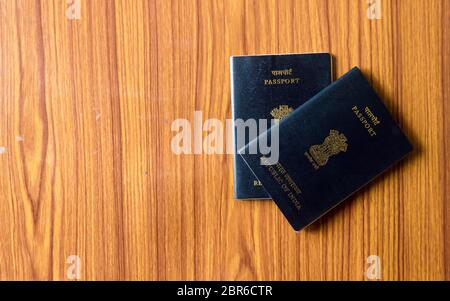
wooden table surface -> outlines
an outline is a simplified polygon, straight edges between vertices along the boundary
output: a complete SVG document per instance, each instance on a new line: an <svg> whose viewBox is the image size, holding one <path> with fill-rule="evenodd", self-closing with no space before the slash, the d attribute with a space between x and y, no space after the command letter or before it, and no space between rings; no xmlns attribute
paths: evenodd
<svg viewBox="0 0 450 301"><path fill-rule="evenodd" d="M200 1L81 0L80 19L69 19L77 14L76 8L61 0L0 0L0 279L71 279L75 261L79 279L168 279L231 280L366 279L367 256L378 255L381 261L381 280L450 279L450 0L382 0L381 19L368 19L366 0L254 1L228 0ZM296 234L271 201L240 202L233 200L232 155L176 155L171 152L172 122L179 117L192 121L195 109L203 112L203 118L231 119L229 68L229 55L317 52L332 52L335 59L335 76L339 77L355 65L360 66L415 145L414 154L365 188L307 230Z"/></svg>

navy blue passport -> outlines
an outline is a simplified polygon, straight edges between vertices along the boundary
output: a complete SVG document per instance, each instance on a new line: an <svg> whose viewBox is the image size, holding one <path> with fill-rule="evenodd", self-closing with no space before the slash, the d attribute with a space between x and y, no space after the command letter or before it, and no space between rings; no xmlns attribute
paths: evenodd
<svg viewBox="0 0 450 301"><path fill-rule="evenodd" d="M243 147L258 135L271 126L270 120L275 119L281 120L313 96L329 85L332 81L332 56L327 53L313 53L309 54L262 55L254 56L234 56L230 58L231 72L231 88L234 129L234 193L236 199L267 199L271 198L259 181L238 154L237 150ZM256 135L248 129L238 138L237 124L244 127L256 124ZM267 121L267 128L260 127L259 119Z"/></svg>
<svg viewBox="0 0 450 301"><path fill-rule="evenodd" d="M355 68L315 96L279 123L238 151L296 231L300 230L313 222L372 180L411 151L412 147L410 143L359 69ZM267 165L267 156L261 155L258 151L250 155L250 149L259 139L272 137L271 132L279 130L279 148L278 163Z"/></svg>

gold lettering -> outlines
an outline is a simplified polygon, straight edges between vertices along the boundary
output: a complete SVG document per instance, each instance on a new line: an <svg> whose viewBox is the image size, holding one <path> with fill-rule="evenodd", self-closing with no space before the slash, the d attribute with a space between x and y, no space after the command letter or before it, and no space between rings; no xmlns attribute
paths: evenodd
<svg viewBox="0 0 450 301"><path fill-rule="evenodd" d="M262 185L262 183L258 180L254 180L253 182L253 186L256 187L261 187Z"/></svg>
<svg viewBox="0 0 450 301"><path fill-rule="evenodd" d="M369 107L366 106L365 108L365 112L375 126L381 123L380 122L380 121L377 116L374 115L372 111L371 111Z"/></svg>
<svg viewBox="0 0 450 301"><path fill-rule="evenodd" d="M376 126L381 123L381 122L378 117L374 115L370 108L366 106L364 109L364 112L367 117L367 119L364 115L359 109L356 105L352 107L352 111L353 111L355 115L359 120L367 131L370 136L373 137L377 135L376 130L375 132L374 126Z"/></svg>
<svg viewBox="0 0 450 301"><path fill-rule="evenodd" d="M264 81L264 85L288 85L299 84L300 82L300 78L296 77L294 78L281 78L265 79ZM273 70L272 69L271 74L276 77L281 76L290 76L293 74L293 70L294 69L290 68L289 69L277 70Z"/></svg>
<svg viewBox="0 0 450 301"><path fill-rule="evenodd" d="M297 196L301 195L301 190L295 182L281 163L277 163L276 165L270 165L266 166L269 173L271 175L275 182L279 184L282 192L286 194L287 198L291 201L292 205L298 210L302 209L301 208L301 204ZM261 162L263 162L265 158L261 158Z"/></svg>

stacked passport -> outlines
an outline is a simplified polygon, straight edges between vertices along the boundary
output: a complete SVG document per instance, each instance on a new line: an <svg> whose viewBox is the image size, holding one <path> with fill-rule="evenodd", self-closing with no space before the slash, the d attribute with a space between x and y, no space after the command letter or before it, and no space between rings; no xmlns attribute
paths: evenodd
<svg viewBox="0 0 450 301"><path fill-rule="evenodd" d="M355 67L331 85L331 56L327 54L304 54L306 55L231 57L233 119L235 123L235 198L272 198L295 230L300 230L312 223L402 158L413 149L410 143L359 69ZM251 131L243 131L248 143L242 146L242 119L254 119L271 118L264 115L272 106L279 110L272 111L272 118L279 120L265 129L257 131L258 135L252 138ZM271 153L266 152L269 144Z"/></svg>
<svg viewBox="0 0 450 301"><path fill-rule="evenodd" d="M231 57L232 108L235 125L246 123L250 127L256 123L255 132L260 133L263 129L259 127L259 120L282 119L330 84L332 80L332 58L330 54L324 53L309 54L266 55L256 56L239 56ZM271 197L262 186L260 181L256 178L240 156L234 155L234 191L236 199L270 199ZM249 133L239 141L237 131L238 127L235 126L234 140L235 154L250 141ZM255 121L252 125L251 121Z"/></svg>

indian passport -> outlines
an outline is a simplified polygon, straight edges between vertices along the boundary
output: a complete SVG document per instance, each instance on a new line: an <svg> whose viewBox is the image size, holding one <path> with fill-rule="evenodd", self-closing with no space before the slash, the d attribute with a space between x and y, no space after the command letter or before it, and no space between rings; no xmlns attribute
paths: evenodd
<svg viewBox="0 0 450 301"><path fill-rule="evenodd" d="M239 153L263 185L266 191L270 194L293 228L298 231L312 223L372 180L388 168L412 151L412 146L392 117L360 70L356 67L301 106L280 122L239 150ZM269 139L274 142L271 131L278 131L278 162L268 162L267 157L258 151L252 151L260 139Z"/></svg>
<svg viewBox="0 0 450 301"><path fill-rule="evenodd" d="M261 183L253 174L241 157L237 154L237 150L243 147L249 142L272 125L271 120L281 120L313 96L329 85L332 81L332 56L327 53L304 54L267 55L249 56L234 56L230 58L231 72L231 87L234 151L234 193L236 199L271 199L270 195L266 192ZM263 120L270 124L262 124Z"/></svg>

